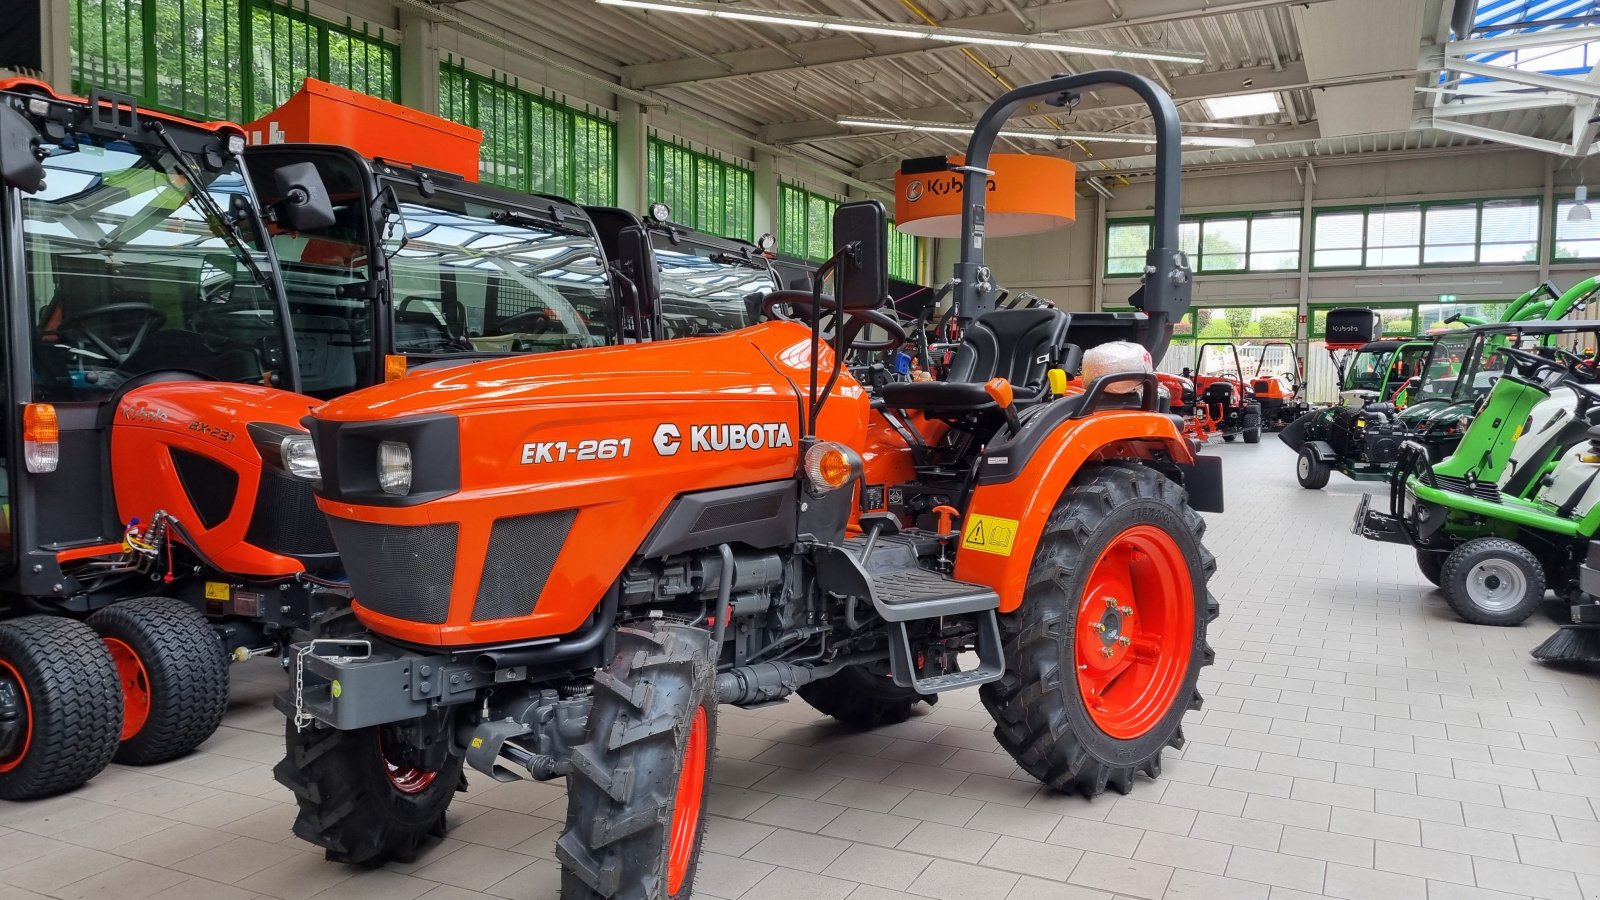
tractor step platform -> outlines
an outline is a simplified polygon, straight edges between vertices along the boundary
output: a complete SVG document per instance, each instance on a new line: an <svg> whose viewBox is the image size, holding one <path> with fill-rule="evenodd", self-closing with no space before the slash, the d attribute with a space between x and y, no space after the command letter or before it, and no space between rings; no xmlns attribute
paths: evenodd
<svg viewBox="0 0 1600 900"><path fill-rule="evenodd" d="M918 569L880 573L871 579L874 606L889 625L890 667L894 683L926 695L978 685L999 679L1004 673L1003 652L997 619L998 595L988 587L959 581L934 571ZM977 631L978 665L973 669L926 676L919 674L908 627L910 623L951 616L971 616Z"/></svg>

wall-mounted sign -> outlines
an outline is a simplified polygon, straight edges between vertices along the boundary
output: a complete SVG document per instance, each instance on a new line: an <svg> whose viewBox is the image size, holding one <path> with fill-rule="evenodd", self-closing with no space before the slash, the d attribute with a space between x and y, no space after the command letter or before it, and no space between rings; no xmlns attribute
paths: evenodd
<svg viewBox="0 0 1600 900"><path fill-rule="evenodd" d="M986 179L985 235L991 238L1038 233L1071 224L1075 219L1074 164L1058 157L1017 154L993 154L988 165L996 173ZM897 230L909 234L928 237L956 237L960 234L963 182L963 173L952 171L896 173L895 219ZM951 157L951 165L961 165L962 157Z"/></svg>

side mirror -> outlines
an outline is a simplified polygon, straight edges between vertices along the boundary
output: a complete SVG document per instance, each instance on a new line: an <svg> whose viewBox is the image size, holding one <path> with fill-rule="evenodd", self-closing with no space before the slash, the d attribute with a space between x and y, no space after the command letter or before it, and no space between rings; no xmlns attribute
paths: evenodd
<svg viewBox="0 0 1600 900"><path fill-rule="evenodd" d="M836 255L847 249L852 251L841 258L835 276L835 299L843 309L868 309L880 306L888 294L887 264L888 260L887 217L884 206L877 200L864 200L840 205L835 212L833 223L833 250Z"/></svg>
<svg viewBox="0 0 1600 900"><path fill-rule="evenodd" d="M634 282L646 314L653 312L660 293L660 275L648 234L643 227L635 225L623 228L618 233L618 257L624 274Z"/></svg>
<svg viewBox="0 0 1600 900"><path fill-rule="evenodd" d="M27 193L36 193L45 186L45 169L38 153L41 136L24 115L4 101L0 101L0 182Z"/></svg>
<svg viewBox="0 0 1600 900"><path fill-rule="evenodd" d="M275 170L274 175L277 192L283 199L276 204L276 212L286 220L294 231L315 231L330 227L336 223L335 211L325 185L314 163L301 162L285 165Z"/></svg>

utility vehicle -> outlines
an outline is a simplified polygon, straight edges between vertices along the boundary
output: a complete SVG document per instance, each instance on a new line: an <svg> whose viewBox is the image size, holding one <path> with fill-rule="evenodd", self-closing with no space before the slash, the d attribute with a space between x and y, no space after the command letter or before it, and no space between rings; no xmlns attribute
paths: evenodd
<svg viewBox="0 0 1600 900"><path fill-rule="evenodd" d="M1262 425L1262 410L1254 395L1251 382L1246 380L1236 344L1224 342L1209 342L1197 347L1194 371L1186 369L1179 376L1191 380L1194 396L1191 411L1193 435L1202 440L1219 433L1224 442L1231 442L1242 436L1245 443L1259 443Z"/></svg>
<svg viewBox="0 0 1600 900"><path fill-rule="evenodd" d="M1505 367L1453 455L1430 465L1421 445L1411 444L1391 486L1387 512L1372 508L1371 495L1363 495L1352 529L1374 540L1412 544L1424 575L1440 586L1452 609L1466 621L1488 625L1516 625L1534 614L1549 588L1570 604L1574 633L1559 636L1534 651L1541 658L1600 660L1600 603L1600 543L1595 540L1600 524L1600 370L1592 354L1600 323L1529 323L1517 338L1494 350Z"/></svg>
<svg viewBox="0 0 1600 900"><path fill-rule="evenodd" d="M1355 480L1379 480L1387 477L1399 452L1400 440L1391 424L1402 408L1395 401L1412 377L1420 372L1432 342L1428 341L1371 340L1382 328L1376 312L1352 308L1329 311L1326 335L1330 352L1352 351L1340 364L1340 403L1306 412L1279 432L1279 439L1297 452L1297 479L1303 488L1320 489L1326 485L1331 472L1336 470ZM1335 328L1359 329L1340 336Z"/></svg>
<svg viewBox="0 0 1600 900"><path fill-rule="evenodd" d="M322 469L318 495L348 570L363 633L295 646L293 686L278 699L286 715L287 756L274 771L301 807L294 831L336 860L367 865L409 856L441 828L466 766L498 779L567 777L568 825L557 843L564 897L682 898L692 894L719 702L751 707L798 695L822 711L857 727L896 720L939 692L977 686L1001 744L1027 772L1056 789L1092 796L1159 773L1161 748L1179 744L1216 609L1206 585L1214 566L1197 509L1220 509L1220 460L1199 456L1163 409L1152 367L1189 304L1190 267L1178 244L1180 124L1172 101L1147 78L1110 70L1063 77L1009 91L978 122L962 166L964 223L954 296L963 339L944 380L867 388L841 363L849 352L906 339L898 320L885 313L886 213L873 201L841 205L834 222L835 251L808 292L773 292L762 302L769 321L709 336L482 363L369 388L320 406L309 419ZM999 287L984 262L985 164L1004 121L1035 102L1070 107L1085 89L1126 87L1151 107L1157 150L1155 243L1131 314L1076 314L1051 308L993 309ZM888 337L863 342L869 324Z"/></svg>

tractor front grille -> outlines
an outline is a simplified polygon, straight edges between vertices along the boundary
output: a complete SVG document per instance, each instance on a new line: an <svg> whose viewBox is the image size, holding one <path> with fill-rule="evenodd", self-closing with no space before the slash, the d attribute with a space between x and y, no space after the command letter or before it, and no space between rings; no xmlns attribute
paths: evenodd
<svg viewBox="0 0 1600 900"><path fill-rule="evenodd" d="M453 523L413 526L385 525L331 517L326 518L346 570L355 599L368 609L383 615L424 624L443 624L448 617L458 540L458 526Z"/></svg>
<svg viewBox="0 0 1600 900"><path fill-rule="evenodd" d="M309 556L335 553L334 541L325 517L316 505L312 482L263 466L249 529L246 536L246 542L273 552L293 556Z"/></svg>
<svg viewBox="0 0 1600 900"><path fill-rule="evenodd" d="M496 520L492 528L473 614L474 622L525 616L532 612L567 538L576 515L576 510L562 510Z"/></svg>
<svg viewBox="0 0 1600 900"><path fill-rule="evenodd" d="M1500 493L1497 483L1485 481L1469 481L1463 478L1434 474L1429 476L1434 487L1456 493L1495 503L1500 503Z"/></svg>

